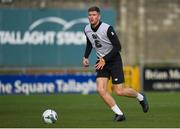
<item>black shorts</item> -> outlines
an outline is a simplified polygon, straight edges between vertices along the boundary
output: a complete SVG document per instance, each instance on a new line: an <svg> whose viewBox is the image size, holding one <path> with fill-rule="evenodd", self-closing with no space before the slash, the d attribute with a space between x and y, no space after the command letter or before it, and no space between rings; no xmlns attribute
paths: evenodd
<svg viewBox="0 0 180 129"><path fill-rule="evenodd" d="M124 83L125 79L124 81L124 76L123 69L122 60L120 56L119 56L118 60L115 60L110 62L106 62L106 63L103 69L101 70L96 70L97 74L97 78L100 77L105 77L109 78L112 77L112 82L113 84L117 84Z"/></svg>

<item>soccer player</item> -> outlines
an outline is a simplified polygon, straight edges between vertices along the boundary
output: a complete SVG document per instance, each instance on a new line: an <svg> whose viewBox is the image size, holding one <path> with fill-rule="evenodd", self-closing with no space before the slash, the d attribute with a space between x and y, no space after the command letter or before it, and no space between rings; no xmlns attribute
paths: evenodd
<svg viewBox="0 0 180 129"><path fill-rule="evenodd" d="M95 67L97 73L96 82L97 86L97 90L99 94L107 105L110 107L115 114L114 121L123 121L125 120L125 116L121 109L118 106L113 98L108 92L108 81L111 75L112 78L113 90L118 96L124 96L128 97L137 98L144 112L148 112L149 106L145 95L137 92L133 89L124 87L124 78L122 61L121 56L119 52L121 48L120 42L112 26L109 25L101 21L100 9L98 7L94 6L88 9L88 15L89 23L91 23L85 26L84 32L86 36L87 40L87 43L82 63L84 67L88 67L89 66L89 62L88 58L93 47L96 50L97 60Z"/></svg>

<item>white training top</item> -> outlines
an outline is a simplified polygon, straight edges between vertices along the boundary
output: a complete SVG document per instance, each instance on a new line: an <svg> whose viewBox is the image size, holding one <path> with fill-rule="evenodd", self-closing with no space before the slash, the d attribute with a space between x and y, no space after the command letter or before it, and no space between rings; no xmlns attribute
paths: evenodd
<svg viewBox="0 0 180 129"><path fill-rule="evenodd" d="M108 28L111 26L107 24L102 22L100 26L99 27L95 33L91 28L91 25L90 24L86 25L85 29L84 31L86 35L90 41L92 45L93 49L94 47L96 51L96 55L100 58L103 57L109 53L113 48L113 46L109 39L107 35Z"/></svg>

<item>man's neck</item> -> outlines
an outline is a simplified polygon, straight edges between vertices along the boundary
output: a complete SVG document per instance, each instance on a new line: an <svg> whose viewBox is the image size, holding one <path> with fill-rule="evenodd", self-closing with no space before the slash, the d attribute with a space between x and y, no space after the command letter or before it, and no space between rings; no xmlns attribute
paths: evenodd
<svg viewBox="0 0 180 129"><path fill-rule="evenodd" d="M91 25L91 29L95 32L97 31L102 22L100 21L98 21L96 25Z"/></svg>
<svg viewBox="0 0 180 129"><path fill-rule="evenodd" d="M99 25L100 21L99 21L94 25L92 25L92 29L93 27L94 29Z"/></svg>

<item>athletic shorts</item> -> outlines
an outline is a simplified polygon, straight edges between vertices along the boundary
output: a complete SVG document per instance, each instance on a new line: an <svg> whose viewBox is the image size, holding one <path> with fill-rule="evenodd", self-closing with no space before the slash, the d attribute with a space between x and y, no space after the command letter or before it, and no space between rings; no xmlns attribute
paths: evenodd
<svg viewBox="0 0 180 129"><path fill-rule="evenodd" d="M125 79L124 81L124 76L123 69L122 60L120 56L120 59L110 62L107 62L105 65L102 70L96 70L97 74L96 78L97 76L97 78L100 77L106 77L110 79L111 76L112 78L112 83L115 84L119 84L124 83Z"/></svg>

